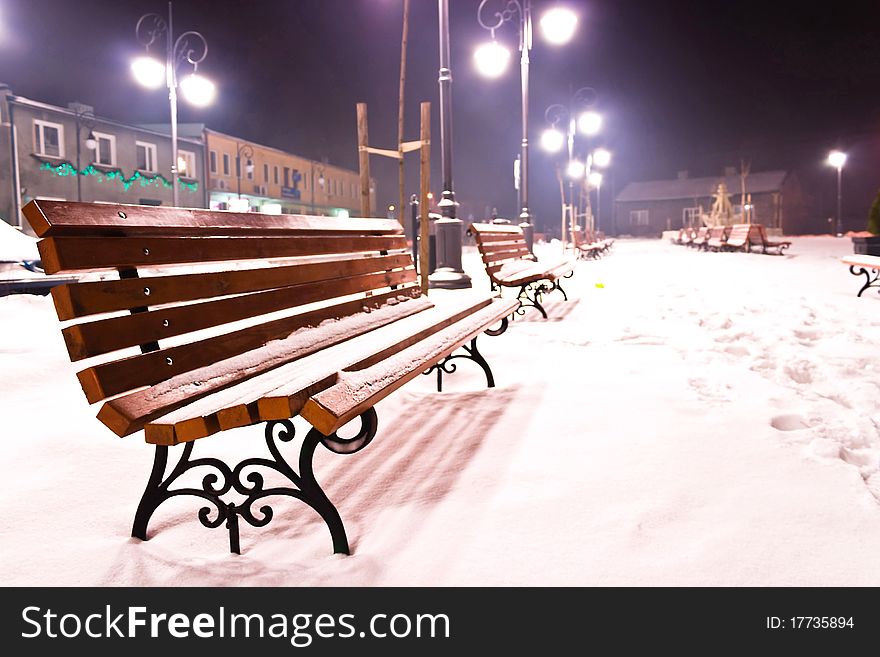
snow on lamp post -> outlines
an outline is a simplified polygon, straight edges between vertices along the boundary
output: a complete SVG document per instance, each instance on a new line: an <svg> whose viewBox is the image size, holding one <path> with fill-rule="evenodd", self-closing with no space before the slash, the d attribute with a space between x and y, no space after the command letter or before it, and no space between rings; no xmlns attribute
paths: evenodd
<svg viewBox="0 0 880 657"><path fill-rule="evenodd" d="M530 250L532 249L533 227L528 195L529 144L528 139L529 75L530 58L529 54L532 48L532 23L531 0L482 0L477 11L477 19L480 25L491 33L491 41L478 47L474 55L478 71L488 77L499 77L505 71L511 53L502 45L495 41L495 32L506 22L516 22L518 27L520 58L522 135L519 171L521 209L519 218ZM573 36L578 20L575 13L565 7L557 6L545 12L539 22L544 39L553 45L560 45L569 41Z"/></svg>
<svg viewBox="0 0 880 657"><path fill-rule="evenodd" d="M847 154L838 150L832 150L827 157L827 163L837 169L837 236L842 237L842 171L847 159Z"/></svg>
<svg viewBox="0 0 880 657"><path fill-rule="evenodd" d="M198 64L205 60L208 50L207 42L201 33L194 31L183 32L175 41L173 32L172 3L168 2L168 20L156 13L145 14L138 20L135 30L137 39L146 49L147 54L134 59L131 63L131 70L137 82L148 88L158 88L165 84L169 93L172 150L171 167L173 204L179 207L177 123L177 90L178 86L188 102L199 107L211 104L216 93L215 84L197 73ZM164 34L166 41L165 64L149 54L149 48ZM194 67L192 72L179 81L178 69L185 62Z"/></svg>

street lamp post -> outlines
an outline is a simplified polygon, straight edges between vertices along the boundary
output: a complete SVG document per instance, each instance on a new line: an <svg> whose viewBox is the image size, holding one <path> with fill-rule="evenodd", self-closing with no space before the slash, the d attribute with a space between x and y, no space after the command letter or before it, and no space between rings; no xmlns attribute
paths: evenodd
<svg viewBox="0 0 880 657"><path fill-rule="evenodd" d="M237 149L236 160L237 186L237 193L238 199L241 199L241 188L242 166L241 158L244 157L248 163L246 165L247 174L252 174L255 166L251 160L254 154L252 147L248 144L244 144L240 144Z"/></svg>
<svg viewBox="0 0 880 657"><path fill-rule="evenodd" d="M443 190L438 204L443 218L436 222L436 236L438 267L429 277L430 287L457 289L471 287L471 278L463 272L462 263L461 222L456 216L456 202L453 188L452 165L452 116L451 109L452 79L450 49L449 18L449 0L438 0L439 24L440 62L439 73L440 127L442 182Z"/></svg>
<svg viewBox="0 0 880 657"><path fill-rule="evenodd" d="M93 151L97 148L98 144L93 132L95 125L95 117L92 110L79 107L75 111L76 135L76 173L77 201L82 202L81 183L81 148L82 138L81 133L84 127L90 131L84 143L88 149Z"/></svg>
<svg viewBox="0 0 880 657"><path fill-rule="evenodd" d="M843 233L842 230L842 171L847 159L847 154L841 151L835 150L830 152L827 159L827 163L831 166L835 167L837 171L837 236L841 237Z"/></svg>
<svg viewBox="0 0 880 657"><path fill-rule="evenodd" d="M194 31L186 31L175 39L173 33L172 3L168 2L168 20L156 13L145 14L138 20L135 30L137 40L147 49L164 34L166 38L166 53L165 64L148 55L139 57L132 62L132 70L138 82L148 87L158 88L164 81L169 93L171 128L172 156L171 166L173 205L179 207L177 124L177 89L179 85L186 99L194 105L203 106L209 104L214 97L215 91L213 83L197 74L198 64L205 60L208 50L207 42L201 33ZM178 83L178 68L185 62L193 66L193 72Z"/></svg>
<svg viewBox="0 0 880 657"><path fill-rule="evenodd" d="M495 31L506 22L518 20L518 30L520 58L522 135L519 171L520 175L520 198L521 208L519 217L530 251L533 246L533 217L529 207L529 146L528 133L530 53L533 42L531 0L503 0L503 7L492 14L486 10L491 0L482 0L477 11L477 19L480 25L491 33L492 43L482 45L475 53L478 67L483 74L489 77L497 77L503 73L509 58L509 51L495 42ZM556 6L544 14L540 22L545 38L553 44L563 44L572 37L578 18L569 10Z"/></svg>

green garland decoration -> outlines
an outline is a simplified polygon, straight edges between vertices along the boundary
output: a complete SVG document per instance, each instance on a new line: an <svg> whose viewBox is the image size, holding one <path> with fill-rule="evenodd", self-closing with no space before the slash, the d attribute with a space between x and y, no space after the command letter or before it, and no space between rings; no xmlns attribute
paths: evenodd
<svg viewBox="0 0 880 657"><path fill-rule="evenodd" d="M131 177L126 177L121 169L101 170L90 164L80 171L71 163L66 161L56 164L49 162L43 162L40 166L40 170L49 171L60 177L77 176L96 176L101 183L108 180L117 180L122 183L126 191L137 182L142 187L154 186L159 187L171 188L173 184L161 174L149 175L143 174L139 171L135 171ZM198 182L188 182L178 179L179 187L192 192L198 191Z"/></svg>

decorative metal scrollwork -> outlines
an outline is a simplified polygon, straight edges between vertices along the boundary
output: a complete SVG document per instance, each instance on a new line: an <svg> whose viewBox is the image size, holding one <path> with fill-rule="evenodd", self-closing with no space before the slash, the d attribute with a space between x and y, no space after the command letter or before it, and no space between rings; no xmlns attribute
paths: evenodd
<svg viewBox="0 0 880 657"><path fill-rule="evenodd" d="M488 363L479 351L477 347L477 338L475 337L471 340L470 345L462 345L462 349L466 352L463 354L452 354L448 356L441 361L431 366L423 375L429 375L433 372L436 372L437 378L437 388L438 392L442 392L442 377L444 373L451 374L457 370L457 363L450 362L456 359L463 358L471 360L478 364L483 370L487 380L487 387L495 387L494 377ZM488 335L499 335L507 328L507 318L502 319L502 327L495 332L485 331Z"/></svg>
<svg viewBox="0 0 880 657"><path fill-rule="evenodd" d="M867 268L860 266L856 271L856 265L850 265L849 269L850 273L856 276L863 275L865 276L866 281L856 296L860 297L864 291L871 287L880 287L880 285L874 285L880 278L880 270L876 269L870 269L870 274Z"/></svg>
<svg viewBox="0 0 880 657"><path fill-rule="evenodd" d="M168 458L168 446L157 446L152 472L135 516L132 532L133 536L146 540L148 523L154 511L166 500L180 496L191 496L203 499L211 505L198 509L198 518L202 526L215 529L225 523L229 533L230 552L240 553L239 518L256 528L266 526L274 517L273 509L267 503L255 509L256 504L270 497L284 496L298 499L306 503L321 515L330 530L335 552L349 554L349 548L343 524L336 509L326 496L314 476L312 461L317 444L322 444L335 453L350 454L364 448L375 436L378 424L375 410L371 408L360 415L361 427L357 435L349 439L339 438L336 433L326 437L315 429L309 430L301 446L298 473L289 465L282 455L277 442L290 443L296 434L291 420L268 421L265 427L265 441L271 458L255 457L243 460L233 467L216 458L191 458L194 442L185 444L179 460L167 477L164 476ZM186 473L197 468L210 468L201 480L201 488L189 486L172 488L173 484ZM273 471L285 477L293 486L266 486L265 471ZM231 493L244 498L237 503L224 501L223 497Z"/></svg>

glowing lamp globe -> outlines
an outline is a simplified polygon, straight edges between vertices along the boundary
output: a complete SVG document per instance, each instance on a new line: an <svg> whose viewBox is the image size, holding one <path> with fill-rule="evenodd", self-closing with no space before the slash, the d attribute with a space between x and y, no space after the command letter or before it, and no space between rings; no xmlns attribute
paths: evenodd
<svg viewBox="0 0 880 657"><path fill-rule="evenodd" d="M544 13L540 20L540 28L545 39L552 44L559 45L566 43L572 38L577 25L578 19L574 12L569 9L562 7L555 7Z"/></svg>
<svg viewBox="0 0 880 657"><path fill-rule="evenodd" d="M159 88L165 81L165 66L155 58L147 56L140 56L133 60L131 64L131 70L137 82L143 86L150 88Z"/></svg>
<svg viewBox="0 0 880 657"><path fill-rule="evenodd" d="M578 119L578 128L580 132L586 135L594 135L600 132L602 120L600 115L593 111L590 111L582 113Z"/></svg>
<svg viewBox="0 0 880 657"><path fill-rule="evenodd" d="M590 172L588 179L590 185L595 188L599 188L601 185L603 177L600 172Z"/></svg>
<svg viewBox="0 0 880 657"><path fill-rule="evenodd" d="M189 103L201 107L209 105L214 99L216 95L216 88L213 82L195 73L192 73L181 80L180 84L181 92Z"/></svg>
<svg viewBox="0 0 880 657"><path fill-rule="evenodd" d="M553 128L549 128L542 133L541 140L541 146L545 151L553 153L560 151L564 143L564 135L557 129Z"/></svg>
<svg viewBox="0 0 880 657"><path fill-rule="evenodd" d="M829 153L827 160L828 164L833 167L840 169L843 167L846 161L847 157L846 153L836 150Z"/></svg>
<svg viewBox="0 0 880 657"><path fill-rule="evenodd" d="M579 179L583 177L585 173L585 164L577 160L573 160L569 162L567 169L567 175L571 178L575 179Z"/></svg>
<svg viewBox="0 0 880 657"><path fill-rule="evenodd" d="M474 53L474 59L477 70L482 75L489 78L496 78L501 76L506 70L510 57L510 52L508 49L494 41L479 46Z"/></svg>
<svg viewBox="0 0 880 657"><path fill-rule="evenodd" d="M606 167L610 164L611 156L610 152L604 149L597 149L593 154L593 163L597 166L602 168Z"/></svg>

